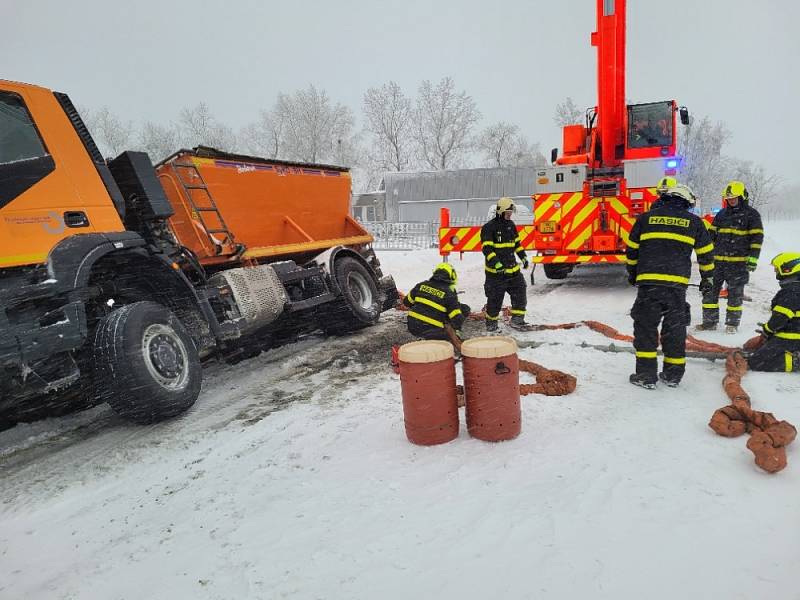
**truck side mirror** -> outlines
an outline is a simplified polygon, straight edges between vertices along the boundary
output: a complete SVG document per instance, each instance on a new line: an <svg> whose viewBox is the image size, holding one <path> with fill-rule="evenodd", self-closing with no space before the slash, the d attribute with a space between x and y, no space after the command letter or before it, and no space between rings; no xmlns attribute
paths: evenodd
<svg viewBox="0 0 800 600"><path fill-rule="evenodd" d="M689 112L687 107L683 106L679 108L680 120L683 125L689 125Z"/></svg>
<svg viewBox="0 0 800 600"><path fill-rule="evenodd" d="M552 148L551 153L551 163L555 164L558 156L558 148L556 147L557 148Z"/></svg>

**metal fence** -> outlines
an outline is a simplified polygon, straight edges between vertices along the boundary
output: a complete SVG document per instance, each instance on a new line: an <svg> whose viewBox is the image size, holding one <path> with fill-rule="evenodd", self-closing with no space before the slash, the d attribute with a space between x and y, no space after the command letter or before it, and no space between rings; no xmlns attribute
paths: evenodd
<svg viewBox="0 0 800 600"><path fill-rule="evenodd" d="M412 250L438 247L438 236L439 222L366 222L362 224L375 239L373 248L383 250ZM450 219L450 225L456 227L481 226L485 223L485 219L468 217Z"/></svg>

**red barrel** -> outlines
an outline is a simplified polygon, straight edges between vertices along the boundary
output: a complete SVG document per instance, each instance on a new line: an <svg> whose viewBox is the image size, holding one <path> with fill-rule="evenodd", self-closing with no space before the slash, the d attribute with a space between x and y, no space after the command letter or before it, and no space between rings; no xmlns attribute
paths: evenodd
<svg viewBox="0 0 800 600"><path fill-rule="evenodd" d="M447 442L457 438L459 431L459 422L456 389L456 378L453 345L444 341L419 341L405 344L400 349L398 354L406 435L410 442L420 445L433 445Z"/></svg>
<svg viewBox="0 0 800 600"><path fill-rule="evenodd" d="M471 436L486 441L501 441L513 439L518 436L521 430L521 417L519 383L519 361L517 355L517 346L513 338L497 336L475 338L465 341L462 346L467 428Z"/></svg>

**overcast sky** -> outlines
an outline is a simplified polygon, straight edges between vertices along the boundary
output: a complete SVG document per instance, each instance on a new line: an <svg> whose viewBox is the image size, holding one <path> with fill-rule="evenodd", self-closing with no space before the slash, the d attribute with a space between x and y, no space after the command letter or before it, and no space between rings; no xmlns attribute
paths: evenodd
<svg viewBox="0 0 800 600"><path fill-rule="evenodd" d="M502 120L515 123L545 150L560 143L560 132L551 121L556 103L571 95L581 108L596 104L595 55L588 41L595 22L595 0L447 0L229 1L0 0L0 78L20 80L67 92L76 104L93 108L105 105L120 116L138 123L146 119L164 123L175 120L182 107L206 101L218 119L236 128L256 119L260 108L272 106L278 92L291 92L312 83L326 91L332 99L350 106L359 120L364 90L394 79L413 97L421 80L453 76L457 87L473 95L487 124ZM800 180L796 167L800 122L796 113L800 96L800 3L795 0L628 0L628 98L635 102L675 99L697 116L708 115L727 124L734 136L727 153L761 163L788 181Z"/></svg>

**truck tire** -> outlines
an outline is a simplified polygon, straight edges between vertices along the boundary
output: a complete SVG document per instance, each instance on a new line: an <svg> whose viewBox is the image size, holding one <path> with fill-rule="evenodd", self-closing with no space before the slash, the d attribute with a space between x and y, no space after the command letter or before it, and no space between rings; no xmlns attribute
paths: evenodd
<svg viewBox="0 0 800 600"><path fill-rule="evenodd" d="M380 294L374 278L367 268L355 258L346 256L338 259L334 265L334 276L341 291L341 298L333 303L330 310L321 316L322 329L329 334L339 334L377 324L381 310Z"/></svg>
<svg viewBox="0 0 800 600"><path fill-rule="evenodd" d="M545 275L548 279L555 279L553 280L565 279L575 266L571 265L543 264Z"/></svg>
<svg viewBox="0 0 800 600"><path fill-rule="evenodd" d="M141 301L123 306L106 316L97 327L94 342L95 381L99 399L108 403L122 417L140 424L149 424L178 415L193 405L199 395L202 378L201 365L194 342L178 318L162 305L148 301Z"/></svg>

